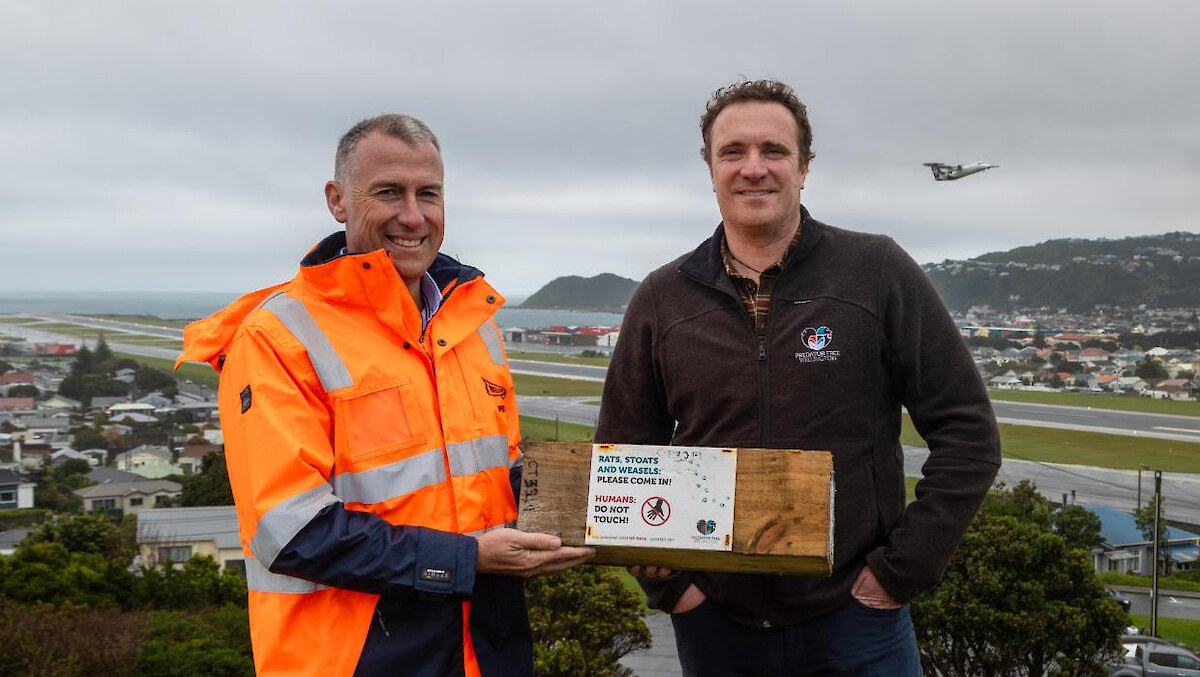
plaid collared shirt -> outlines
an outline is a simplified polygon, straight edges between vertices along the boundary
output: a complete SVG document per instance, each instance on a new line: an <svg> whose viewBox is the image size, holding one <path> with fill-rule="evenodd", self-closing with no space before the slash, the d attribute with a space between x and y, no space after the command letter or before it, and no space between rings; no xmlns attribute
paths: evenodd
<svg viewBox="0 0 1200 677"><path fill-rule="evenodd" d="M721 241L721 254L725 269L739 295L748 316L753 320L760 343L765 340L765 328L770 305L770 298L775 283L788 257L800 239L802 228L798 227L790 244L780 260L764 269L759 275L759 282L757 286L752 279L743 276L737 270L725 236Z"/></svg>

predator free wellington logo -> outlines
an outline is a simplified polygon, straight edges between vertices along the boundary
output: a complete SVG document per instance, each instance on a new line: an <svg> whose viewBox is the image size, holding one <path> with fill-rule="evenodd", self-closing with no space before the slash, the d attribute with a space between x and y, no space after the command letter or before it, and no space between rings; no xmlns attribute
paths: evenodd
<svg viewBox="0 0 1200 677"><path fill-rule="evenodd" d="M805 347L813 351L817 351L822 350L832 342L833 332L826 326L821 326L815 329L811 327L805 328L801 333L801 339Z"/></svg>
<svg viewBox="0 0 1200 677"><path fill-rule="evenodd" d="M821 325L815 328L807 327L800 332L801 343L807 351L796 352L795 357L797 361L805 363L820 362L833 362L838 360L840 356L840 351L827 349L833 341L833 332L827 325Z"/></svg>

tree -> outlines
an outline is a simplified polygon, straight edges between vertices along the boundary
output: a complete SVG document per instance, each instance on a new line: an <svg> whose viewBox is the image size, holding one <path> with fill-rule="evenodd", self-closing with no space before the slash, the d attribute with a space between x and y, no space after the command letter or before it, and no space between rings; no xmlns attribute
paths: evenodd
<svg viewBox="0 0 1200 677"><path fill-rule="evenodd" d="M650 634L642 620L643 612L638 596L624 587L615 573L609 568L584 565L554 575L534 578L528 583L527 592L531 627L535 644L535 673L547 677L586 675L598 677L626 677L632 674L618 663L620 658L631 651L650 646Z"/></svg>
<svg viewBox="0 0 1200 677"><path fill-rule="evenodd" d="M1062 537L1066 543L1067 547L1087 551L1102 545L1104 541L1101 535L1102 523L1098 515L1079 505L1067 505L1053 514L1053 526L1055 533Z"/></svg>
<svg viewBox="0 0 1200 677"><path fill-rule="evenodd" d="M22 384L14 386L9 389L6 396L9 397L29 397L38 398L41 396L41 392L35 385L29 384Z"/></svg>
<svg viewBox="0 0 1200 677"><path fill-rule="evenodd" d="M175 379L167 374L157 369L146 366L139 366L135 374L135 383L141 392L147 392L175 385Z"/></svg>
<svg viewBox="0 0 1200 677"><path fill-rule="evenodd" d="M120 525L109 516L100 514L62 515L57 521L45 523L30 531L19 547L45 542L61 544L67 552L94 554L123 561L127 566L138 550L134 533Z"/></svg>
<svg viewBox="0 0 1200 677"><path fill-rule="evenodd" d="M1148 502L1134 512L1135 525L1143 536L1149 543L1154 541L1154 528L1156 511L1158 507L1158 496L1152 496ZM1170 560L1167 556L1166 545L1168 538L1166 519L1159 519L1159 572L1164 575L1169 573Z"/></svg>
<svg viewBox="0 0 1200 677"><path fill-rule="evenodd" d="M107 371L112 366L107 363L113 360L114 356L106 341L104 335L100 333L95 351L93 356L95 364Z"/></svg>
<svg viewBox="0 0 1200 677"><path fill-rule="evenodd" d="M200 506L233 505L233 497L223 453L209 453L202 458L200 471L196 474L181 477L182 490L180 498L183 506Z"/></svg>
<svg viewBox="0 0 1200 677"><path fill-rule="evenodd" d="M74 430L74 436L73 445L77 450L98 449L102 449L106 450L110 448L110 441L97 429L90 427L82 427Z"/></svg>
<svg viewBox="0 0 1200 677"><path fill-rule="evenodd" d="M1051 529L1053 504L1037 490L1036 484L1029 480L1023 480L1009 491L1004 490L1005 485L1001 483L996 487L1000 490L990 493L986 498L980 512L995 516L1009 516L1025 522L1029 522L1047 530Z"/></svg>
<svg viewBox="0 0 1200 677"><path fill-rule="evenodd" d="M0 374L6 373L15 369L15 367L10 363L4 360L0 360Z"/></svg>
<svg viewBox="0 0 1200 677"><path fill-rule="evenodd" d="M1135 371L1135 375L1145 380L1162 379L1167 378L1167 373L1161 362L1153 358L1148 358L1138 364Z"/></svg>
<svg viewBox="0 0 1200 677"><path fill-rule="evenodd" d="M1002 675L1104 674L1104 660L1116 654L1120 630L1128 624L1128 617L1097 582L1089 560L1081 551L1069 549L1061 537L1035 523L1010 516L980 515L968 530L950 562L939 588L915 599L911 605L925 672L953 677L998 677Z"/></svg>

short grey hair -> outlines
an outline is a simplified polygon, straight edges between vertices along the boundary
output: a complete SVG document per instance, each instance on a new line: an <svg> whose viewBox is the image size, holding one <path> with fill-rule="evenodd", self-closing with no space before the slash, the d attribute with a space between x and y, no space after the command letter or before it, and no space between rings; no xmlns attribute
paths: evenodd
<svg viewBox="0 0 1200 677"><path fill-rule="evenodd" d="M389 113L361 120L348 130L339 140L335 157L334 180L344 184L348 179L354 165L354 153L359 142L373 132L380 132L414 146L422 142L430 142L440 152L440 145L436 136L425 123L414 117L405 114Z"/></svg>

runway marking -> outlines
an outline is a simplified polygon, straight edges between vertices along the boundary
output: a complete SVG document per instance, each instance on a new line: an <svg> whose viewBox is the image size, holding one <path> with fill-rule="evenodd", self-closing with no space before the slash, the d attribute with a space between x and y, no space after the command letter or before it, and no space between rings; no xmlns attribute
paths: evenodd
<svg viewBox="0 0 1200 677"><path fill-rule="evenodd" d="M1200 434L1200 430L1194 429L1178 428L1174 427L1158 426L1153 426L1153 429L1176 432L1180 432L1194 434Z"/></svg>

